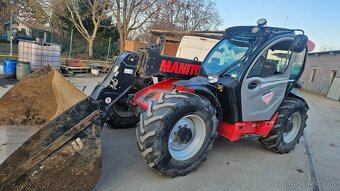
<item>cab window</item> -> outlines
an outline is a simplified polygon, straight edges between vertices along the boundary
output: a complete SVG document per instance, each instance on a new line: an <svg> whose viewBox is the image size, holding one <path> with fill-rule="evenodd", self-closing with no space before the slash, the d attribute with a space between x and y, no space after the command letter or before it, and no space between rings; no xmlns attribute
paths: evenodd
<svg viewBox="0 0 340 191"><path fill-rule="evenodd" d="M274 45L268 49L264 52L262 54L258 59L256 62L248 75L248 78L255 77L260 77L264 78L282 74L285 72L288 67L291 51L289 50L290 44L291 46L292 41L283 41Z"/></svg>

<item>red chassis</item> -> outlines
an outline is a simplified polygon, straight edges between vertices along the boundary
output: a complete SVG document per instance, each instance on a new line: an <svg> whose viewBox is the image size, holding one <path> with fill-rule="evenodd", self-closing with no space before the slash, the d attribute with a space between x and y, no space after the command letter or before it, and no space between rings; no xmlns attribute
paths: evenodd
<svg viewBox="0 0 340 191"><path fill-rule="evenodd" d="M241 122L237 122L234 124L230 124L226 122L220 123L218 127L218 133L222 136L230 140L231 141L235 141L239 140L242 136L251 135L256 135L266 137L270 131L273 127L277 117L277 112L270 121L261 121ZM168 79L170 80L165 80L145 88L136 93L134 97L131 101L132 105L138 106L145 110L149 109L148 108L148 102L152 99L157 100L162 92L170 93L175 88L179 91L185 91L189 92L194 93L195 91L191 89L179 86L174 87L173 83L178 80L172 79Z"/></svg>

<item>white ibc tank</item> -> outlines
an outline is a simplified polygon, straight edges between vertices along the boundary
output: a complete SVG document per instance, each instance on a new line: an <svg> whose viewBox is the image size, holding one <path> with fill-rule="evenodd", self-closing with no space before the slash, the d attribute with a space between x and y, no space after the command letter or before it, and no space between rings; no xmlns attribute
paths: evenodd
<svg viewBox="0 0 340 191"><path fill-rule="evenodd" d="M19 61L28 62L31 64L31 67L33 71L38 69L46 65L51 65L58 70L60 70L60 53L61 49L60 45L47 43L40 43L33 41L20 41L19 44L18 51Z"/></svg>

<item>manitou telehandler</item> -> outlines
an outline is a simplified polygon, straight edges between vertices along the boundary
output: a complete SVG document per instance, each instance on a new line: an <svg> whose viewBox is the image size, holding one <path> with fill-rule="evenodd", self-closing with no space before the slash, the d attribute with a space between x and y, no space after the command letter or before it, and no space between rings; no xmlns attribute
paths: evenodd
<svg viewBox="0 0 340 191"><path fill-rule="evenodd" d="M101 172L101 147L100 132L106 122L114 128L124 128L136 125L137 142L141 155L148 165L156 169L161 173L172 177L186 174L196 169L205 160L218 134L234 142L245 137L258 137L265 148L278 153L287 153L294 149L300 138L306 125L308 105L302 97L293 91L304 69L307 53L315 47L302 30L270 27L266 27L266 19L260 19L257 26L239 26L226 29L223 37L212 49L203 62L175 57L160 55L163 43L158 44L136 52L123 52L115 61L110 71L88 98L61 76L56 70L49 66L35 72L8 91L0 100L0 123L10 125L24 124L33 125L41 125L40 129L11 155L0 167L0 190L89 190L94 186Z"/></svg>

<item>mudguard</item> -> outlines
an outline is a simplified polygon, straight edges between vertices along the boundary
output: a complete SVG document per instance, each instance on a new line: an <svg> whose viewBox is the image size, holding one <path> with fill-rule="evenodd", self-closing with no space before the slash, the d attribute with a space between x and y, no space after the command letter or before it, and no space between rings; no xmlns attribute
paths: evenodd
<svg viewBox="0 0 340 191"><path fill-rule="evenodd" d="M152 85L145 88L137 92L134 96L130 102L132 105L141 107L142 109L147 110L149 107L150 100L157 100L162 93L169 93L175 89L175 85L173 83L177 80L172 79L168 79Z"/></svg>
<svg viewBox="0 0 340 191"><path fill-rule="evenodd" d="M296 91L292 90L288 95L287 97L292 97L298 99L299 99L305 103L307 108L310 109L307 102L305 100L303 96Z"/></svg>
<svg viewBox="0 0 340 191"><path fill-rule="evenodd" d="M208 87L209 87L209 82L208 84L207 78L203 77L195 77L189 80L180 80L173 83L175 85L179 87L179 88L182 87L189 89L202 96L206 97L215 107L217 111L217 115L218 119L222 121L223 119L223 113L221 105L217 97Z"/></svg>

